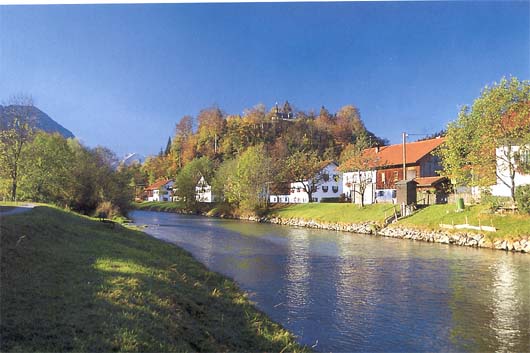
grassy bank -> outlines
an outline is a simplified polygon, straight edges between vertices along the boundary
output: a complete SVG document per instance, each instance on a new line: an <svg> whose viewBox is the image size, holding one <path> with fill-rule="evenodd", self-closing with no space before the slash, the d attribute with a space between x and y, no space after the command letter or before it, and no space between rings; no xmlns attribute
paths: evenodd
<svg viewBox="0 0 530 353"><path fill-rule="evenodd" d="M144 202L140 203L133 203L131 208L138 210L150 211L171 212L182 212L186 210L185 205L179 202Z"/></svg>
<svg viewBox="0 0 530 353"><path fill-rule="evenodd" d="M0 293L0 351L11 351L250 351L299 351L303 349L295 343L293 336L255 309L244 295L231 280L209 271L186 252L172 245L154 239L141 232L115 225L113 229L107 224L50 207L38 207L31 211L20 215L3 217L0 223L1 280Z"/></svg>
<svg viewBox="0 0 530 353"><path fill-rule="evenodd" d="M279 207L271 210L269 215L284 218L298 218L307 220L311 220L334 223L360 223L370 221L383 222L385 218L385 214L389 216L393 214L392 205L386 204L379 204L367 205L363 208L353 204L347 203L310 203L306 204L296 204Z"/></svg>
<svg viewBox="0 0 530 353"><path fill-rule="evenodd" d="M467 222L473 225L493 226L497 228L497 232L484 232L490 239L503 238L512 238L514 239L530 235L530 216L509 213L501 214L492 214L486 205L477 205L467 206L463 212L456 212L456 205L452 204L444 204L442 205L433 205L421 210L409 217L399 221L399 225L410 227L436 230L440 229L439 224L463 224ZM474 232L471 230L466 230L466 232Z"/></svg>

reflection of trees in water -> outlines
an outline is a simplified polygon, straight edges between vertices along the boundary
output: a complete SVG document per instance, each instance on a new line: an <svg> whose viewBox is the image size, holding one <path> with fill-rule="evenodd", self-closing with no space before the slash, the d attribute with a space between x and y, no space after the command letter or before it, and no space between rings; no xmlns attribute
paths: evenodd
<svg viewBox="0 0 530 353"><path fill-rule="evenodd" d="M451 340L459 350L482 352L486 351L507 352L527 352L530 347L530 310L528 303L524 304L520 298L528 297L524 289L528 293L528 281L529 269L521 264L514 264L512 254L496 254L494 261L490 266L475 267L454 262L451 266L451 283L452 295L450 301L453 325L451 335ZM523 272L518 273L518 269Z"/></svg>
<svg viewBox="0 0 530 353"><path fill-rule="evenodd" d="M295 313L307 306L308 302L308 296L309 282L311 274L310 267L310 249L309 234L307 230L299 229L293 229L290 233L287 248L286 271L286 306L290 314Z"/></svg>

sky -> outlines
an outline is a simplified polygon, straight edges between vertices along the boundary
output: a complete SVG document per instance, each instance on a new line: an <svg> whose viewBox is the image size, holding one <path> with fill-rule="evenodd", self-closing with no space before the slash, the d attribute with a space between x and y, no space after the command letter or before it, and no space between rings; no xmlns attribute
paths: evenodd
<svg viewBox="0 0 530 353"><path fill-rule="evenodd" d="M334 113L343 106L352 104L358 107L367 128L378 136L399 144L402 131L411 134L430 134L440 130L457 117L462 106L472 104L485 86L496 83L504 76L515 76L521 80L530 80L530 1L504 2L357 2L168 4L0 6L0 102L7 102L11 96L22 93L33 97L35 105L72 132L88 146L102 145L110 148L120 156L133 151L146 155L157 153L174 133L175 124L185 115L197 116L201 109L217 105L227 114L242 114L243 110L262 102L268 108L287 100L299 110L318 112L322 105Z"/></svg>

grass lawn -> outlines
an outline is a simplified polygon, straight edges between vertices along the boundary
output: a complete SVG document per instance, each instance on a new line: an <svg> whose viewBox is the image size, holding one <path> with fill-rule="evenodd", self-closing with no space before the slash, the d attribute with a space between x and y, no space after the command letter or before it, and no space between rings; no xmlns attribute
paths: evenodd
<svg viewBox="0 0 530 353"><path fill-rule="evenodd" d="M393 215L392 204L379 204L367 205L363 208L353 204L347 203L308 203L306 204L297 204L284 206L272 209L268 215L284 218L296 218L334 223L357 223L369 221L376 221L382 223L385 218L385 211L387 216Z"/></svg>
<svg viewBox="0 0 530 353"><path fill-rule="evenodd" d="M494 214L490 213L485 205L478 205L466 206L465 211L456 213L456 205L452 204L445 204L443 205L433 205L419 211L413 215L398 222L399 225L439 230L439 223L450 224L462 224L466 223L466 216L469 224L476 225L492 226L497 227L497 232L484 232L490 239L501 238L517 238L530 235L530 215L520 215L508 213L502 214ZM474 232L471 230L464 230L467 232Z"/></svg>
<svg viewBox="0 0 530 353"><path fill-rule="evenodd" d="M134 203L132 204L133 208L138 210L151 211L174 212L180 211L185 209L184 203L176 202L158 202L155 201L151 202Z"/></svg>
<svg viewBox="0 0 530 353"><path fill-rule="evenodd" d="M301 351L306 349L296 344L293 336L253 307L246 297L230 279L210 271L178 247L154 239L141 232L116 225L112 227L89 218L50 207L37 207L31 211L17 215L3 217L0 222L1 285L0 290L0 351L154 351L158 352L181 351Z"/></svg>

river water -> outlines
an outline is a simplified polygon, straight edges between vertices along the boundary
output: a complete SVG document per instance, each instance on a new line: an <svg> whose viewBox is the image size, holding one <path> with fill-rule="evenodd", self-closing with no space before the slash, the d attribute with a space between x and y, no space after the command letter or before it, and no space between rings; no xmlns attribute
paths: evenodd
<svg viewBox="0 0 530 353"><path fill-rule="evenodd" d="M436 244L339 232L285 227L275 225L135 210L131 215L136 223L147 225L146 232L155 237L176 244L190 252L210 269L233 278L259 308L296 335L301 343L313 346L315 350L325 352L420 352L430 351L503 352L530 352L530 255Z"/></svg>

